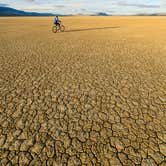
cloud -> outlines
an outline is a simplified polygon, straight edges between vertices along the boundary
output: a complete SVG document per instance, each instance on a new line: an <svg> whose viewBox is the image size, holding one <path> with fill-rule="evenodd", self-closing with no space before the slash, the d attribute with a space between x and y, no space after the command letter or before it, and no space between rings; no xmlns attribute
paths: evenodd
<svg viewBox="0 0 166 166"><path fill-rule="evenodd" d="M9 7L11 5L4 3L0 3L0 7Z"/></svg>
<svg viewBox="0 0 166 166"><path fill-rule="evenodd" d="M161 6L166 6L166 0L162 1L161 0L161 4L160 2Z"/></svg>
<svg viewBox="0 0 166 166"><path fill-rule="evenodd" d="M20 4L32 4L30 5L36 4L40 5L41 1L33 0L17 0L17 3Z"/></svg>
<svg viewBox="0 0 166 166"><path fill-rule="evenodd" d="M141 3L143 4L133 3L121 2L121 1L117 3L117 5L122 6L132 7L143 8L160 8L161 6L162 5L156 4L145 4Z"/></svg>
<svg viewBox="0 0 166 166"><path fill-rule="evenodd" d="M29 2L37 2L34 0L24 0L22 1Z"/></svg>
<svg viewBox="0 0 166 166"><path fill-rule="evenodd" d="M52 5L53 7L60 8L64 8L66 6L64 5Z"/></svg>

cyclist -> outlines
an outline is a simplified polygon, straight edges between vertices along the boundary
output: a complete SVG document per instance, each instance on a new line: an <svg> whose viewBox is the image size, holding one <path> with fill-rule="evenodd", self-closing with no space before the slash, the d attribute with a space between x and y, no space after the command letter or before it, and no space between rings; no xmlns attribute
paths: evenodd
<svg viewBox="0 0 166 166"><path fill-rule="evenodd" d="M58 16L57 15L54 19L54 23L55 25L60 27L60 25L61 21L60 21Z"/></svg>

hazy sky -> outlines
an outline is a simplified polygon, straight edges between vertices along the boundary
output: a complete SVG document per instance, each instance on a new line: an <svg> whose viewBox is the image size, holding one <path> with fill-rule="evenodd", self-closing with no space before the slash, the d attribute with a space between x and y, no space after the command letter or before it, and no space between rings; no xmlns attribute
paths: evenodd
<svg viewBox="0 0 166 166"><path fill-rule="evenodd" d="M92 14L100 12L106 12L106 13L115 15L118 14L127 14L148 13L156 13L165 12L166 14L166 0L0 0L0 6L6 6L27 11L46 12L56 13L63 14Z"/></svg>

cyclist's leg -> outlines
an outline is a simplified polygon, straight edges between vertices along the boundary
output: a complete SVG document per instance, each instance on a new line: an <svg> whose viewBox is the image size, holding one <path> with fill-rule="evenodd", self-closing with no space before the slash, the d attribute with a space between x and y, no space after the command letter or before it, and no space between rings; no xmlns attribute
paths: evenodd
<svg viewBox="0 0 166 166"><path fill-rule="evenodd" d="M57 27L57 25L58 24L54 23L54 26Z"/></svg>
<svg viewBox="0 0 166 166"><path fill-rule="evenodd" d="M60 23L57 23L57 24L59 27L60 29Z"/></svg>
<svg viewBox="0 0 166 166"><path fill-rule="evenodd" d="M60 24L59 23L55 23L56 26L59 30L60 28Z"/></svg>

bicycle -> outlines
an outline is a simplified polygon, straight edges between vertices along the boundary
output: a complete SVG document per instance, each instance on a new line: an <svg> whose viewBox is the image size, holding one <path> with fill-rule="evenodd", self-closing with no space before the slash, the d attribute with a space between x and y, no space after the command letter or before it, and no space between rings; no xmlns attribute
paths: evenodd
<svg viewBox="0 0 166 166"><path fill-rule="evenodd" d="M53 33L55 33L59 31L64 32L65 30L65 26L61 24L59 25L53 25L52 30Z"/></svg>

